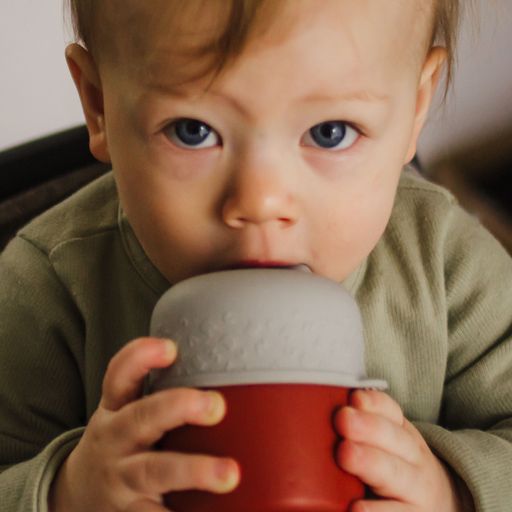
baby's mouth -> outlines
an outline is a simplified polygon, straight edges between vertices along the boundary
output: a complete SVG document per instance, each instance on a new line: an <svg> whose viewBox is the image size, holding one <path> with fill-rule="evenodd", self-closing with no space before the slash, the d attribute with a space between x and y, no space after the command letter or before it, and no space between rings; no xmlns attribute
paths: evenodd
<svg viewBox="0 0 512 512"><path fill-rule="evenodd" d="M312 271L308 265L304 263L296 264L292 264L280 262L249 261L243 261L236 264L227 267L232 270L237 269L263 268L274 269L286 269L297 270L311 273Z"/></svg>

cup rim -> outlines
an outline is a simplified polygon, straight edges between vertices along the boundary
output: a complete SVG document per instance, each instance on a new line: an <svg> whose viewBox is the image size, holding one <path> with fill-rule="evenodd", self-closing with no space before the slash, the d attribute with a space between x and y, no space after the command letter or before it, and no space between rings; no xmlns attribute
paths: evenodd
<svg viewBox="0 0 512 512"><path fill-rule="evenodd" d="M327 385L351 388L368 388L380 390L386 390L388 386L386 380L361 378L351 375L335 372L321 371L287 370L279 369L280 370L248 371L213 372L190 375L172 375L168 372L153 371L150 377L150 387L152 391L173 387L210 387L259 384L298 384Z"/></svg>

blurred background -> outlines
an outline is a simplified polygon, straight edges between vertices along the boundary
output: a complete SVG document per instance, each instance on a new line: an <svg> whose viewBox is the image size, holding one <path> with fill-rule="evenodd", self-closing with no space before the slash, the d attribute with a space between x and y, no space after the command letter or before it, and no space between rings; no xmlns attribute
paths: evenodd
<svg viewBox="0 0 512 512"><path fill-rule="evenodd" d="M512 253L512 0L475 0L475 12L463 22L453 87L443 105L439 94L420 141L418 156L423 172L428 178L441 183L452 190L467 209L479 217ZM25 156L28 150L25 143L83 124L82 111L64 59L64 46L73 37L63 21L62 0L1 0L0 10L0 201L13 194L26 193L27 183L21 181L12 189L14 157ZM51 169L41 169L54 165L51 158L47 160L41 156L41 144L36 146L39 152L33 154L41 173L41 179L35 181L37 185L51 178ZM0 207L0 229L13 207L10 203ZM83 132L79 130L63 137L77 145ZM50 147L62 139L49 137ZM74 185L59 193L66 195ZM85 181L93 174L84 174Z"/></svg>

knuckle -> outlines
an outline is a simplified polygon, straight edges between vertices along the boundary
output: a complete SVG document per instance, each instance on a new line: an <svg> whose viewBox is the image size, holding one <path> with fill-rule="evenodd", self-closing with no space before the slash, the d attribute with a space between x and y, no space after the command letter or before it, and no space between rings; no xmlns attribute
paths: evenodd
<svg viewBox="0 0 512 512"><path fill-rule="evenodd" d="M152 401L145 397L138 400L132 404L132 419L134 426L137 430L139 432L145 433L149 425L151 425L151 419L153 415Z"/></svg>
<svg viewBox="0 0 512 512"><path fill-rule="evenodd" d="M215 463L213 458L205 455L195 455L175 453L166 454L165 458L156 453L147 453L137 458L124 468L123 480L129 488L140 493L161 493L169 490L174 491L197 489L209 491L214 490L218 484L215 475Z"/></svg>
<svg viewBox="0 0 512 512"><path fill-rule="evenodd" d="M208 456L203 455L172 453L167 461L165 475L166 487L170 487L173 490L187 490L194 489L207 490L212 490L214 480L212 469L212 464Z"/></svg>
<svg viewBox="0 0 512 512"><path fill-rule="evenodd" d="M205 393L198 390L190 390L191 392L188 404L189 409L188 410L189 414L194 418L199 418L204 415L206 402L206 397Z"/></svg>
<svg viewBox="0 0 512 512"><path fill-rule="evenodd" d="M150 455L146 454L146 456L134 457L130 460L120 463L118 468L119 476L125 486L132 491L142 493L151 493L150 487L152 483L152 478L155 471L153 462Z"/></svg>
<svg viewBox="0 0 512 512"><path fill-rule="evenodd" d="M162 469L159 458L154 455L156 454L151 454L144 458L141 474L141 484L145 490L151 490L160 489L162 486L163 478L165 473Z"/></svg>
<svg viewBox="0 0 512 512"><path fill-rule="evenodd" d="M200 418L204 415L205 403L202 392L196 389L188 388L182 388L177 392L176 399L176 405L182 412L185 419L195 420Z"/></svg>
<svg viewBox="0 0 512 512"><path fill-rule="evenodd" d="M201 489L212 489L215 485L216 481L215 474L215 463L213 459L203 456L196 459L192 466L192 479L197 487Z"/></svg>
<svg viewBox="0 0 512 512"><path fill-rule="evenodd" d="M397 487L403 495L413 493L417 496L418 492L418 475L414 467L401 463L397 457L393 457L390 461L389 478L386 478L386 482L396 482Z"/></svg>
<svg viewBox="0 0 512 512"><path fill-rule="evenodd" d="M114 397L119 395L122 393L123 387L122 383L119 377L122 369L123 363L122 358L118 352L109 362L103 379L102 386L102 397Z"/></svg>
<svg viewBox="0 0 512 512"><path fill-rule="evenodd" d="M402 485L403 493L407 493L416 497L416 503L428 503L433 495L433 489L435 489L435 485L431 487L429 480L424 479L421 470L415 466L409 466L407 471L401 471L402 475ZM428 510L431 510L429 506Z"/></svg>
<svg viewBox="0 0 512 512"><path fill-rule="evenodd" d="M182 489L193 489L219 493L231 492L238 484L239 476L237 465L233 460L224 458L205 455L182 455L180 477L179 481Z"/></svg>
<svg viewBox="0 0 512 512"><path fill-rule="evenodd" d="M347 440L345 440L339 445L338 450L338 461L342 469L354 471L358 470L358 465L361 461L364 463L363 459L364 455L359 453L355 444Z"/></svg>
<svg viewBox="0 0 512 512"><path fill-rule="evenodd" d="M401 470L401 464L400 466L398 457L390 457L389 460L389 472L393 480L399 479L404 480L405 478L405 474Z"/></svg>
<svg viewBox="0 0 512 512"><path fill-rule="evenodd" d="M112 438L112 415L107 412L109 411L97 410L91 417L84 431L83 440L89 447L90 450L102 451L104 446L109 445Z"/></svg>
<svg viewBox="0 0 512 512"><path fill-rule="evenodd" d="M175 485L181 489L190 489L211 490L214 482L213 465L209 457L204 455L176 454L172 465L174 470L168 473L169 482L175 482Z"/></svg>

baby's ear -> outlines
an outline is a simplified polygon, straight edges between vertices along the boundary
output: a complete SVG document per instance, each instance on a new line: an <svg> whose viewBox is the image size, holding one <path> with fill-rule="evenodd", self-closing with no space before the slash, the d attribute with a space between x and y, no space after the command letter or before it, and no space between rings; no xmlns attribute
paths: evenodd
<svg viewBox="0 0 512 512"><path fill-rule="evenodd" d="M104 109L102 86L99 74L95 63L91 55L88 51L78 44L75 43L68 46L65 53L68 66L78 91L85 117L89 134L89 145L91 153L99 160L106 163L110 163L110 158L106 133Z"/></svg>
<svg viewBox="0 0 512 512"><path fill-rule="evenodd" d="M415 157L417 146L417 141L425 122L438 84L442 73L444 63L446 62L447 54L445 49L441 47L432 47L428 54L421 71L416 100L416 109L413 129L405 163L409 162Z"/></svg>

